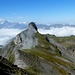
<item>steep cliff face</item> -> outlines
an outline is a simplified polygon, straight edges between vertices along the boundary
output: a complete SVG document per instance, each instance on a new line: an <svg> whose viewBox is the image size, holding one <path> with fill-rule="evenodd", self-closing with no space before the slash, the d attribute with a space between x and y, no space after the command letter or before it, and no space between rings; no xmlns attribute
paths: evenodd
<svg viewBox="0 0 75 75"><path fill-rule="evenodd" d="M37 44L37 39L35 37L35 33L37 33L37 29L35 24L32 22L28 25L28 29L24 31L17 35L15 39L14 40L15 45L18 47L20 48L18 49L27 49L34 48Z"/></svg>
<svg viewBox="0 0 75 75"><path fill-rule="evenodd" d="M2 51L2 56L9 60L12 63L23 69L24 69L30 73L32 74L33 73L35 75L74 75L75 73L75 63L74 65L75 61L75 58L70 55L65 48L60 45L51 38L49 36L40 34L38 31L37 27L36 27L35 23L31 22L30 24L29 22L28 29L23 31L14 38L13 38L11 42L4 47Z"/></svg>
<svg viewBox="0 0 75 75"><path fill-rule="evenodd" d="M3 48L4 52L4 56L5 56L7 52L7 57L8 55L8 54L12 53L10 52L20 49L18 50L26 49L30 49L35 47L36 46L38 42L37 43L38 40L35 36L36 32L37 34L37 29L36 25L32 22L30 24L29 22L28 28L20 33L14 38L13 38L11 42L9 43ZM5 50L6 48L6 51Z"/></svg>

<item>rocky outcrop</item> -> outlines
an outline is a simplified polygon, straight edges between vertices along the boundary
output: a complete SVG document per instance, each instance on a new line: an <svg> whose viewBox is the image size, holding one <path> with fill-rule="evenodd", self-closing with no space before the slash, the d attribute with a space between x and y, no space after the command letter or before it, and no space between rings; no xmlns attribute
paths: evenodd
<svg viewBox="0 0 75 75"><path fill-rule="evenodd" d="M10 59L12 59L12 60L14 64L19 66L21 68L25 68L26 66L25 62L22 62L24 61L20 59L19 56L20 56L18 50L29 49L36 48L34 47L38 44L38 40L35 36L35 35L38 31L36 30L38 30L35 24L36 23L31 22L30 24L29 22L28 29L23 31L16 36L16 37L12 39L12 41L3 48L2 55L4 57L11 61Z"/></svg>
<svg viewBox="0 0 75 75"><path fill-rule="evenodd" d="M11 63L7 60L4 58L0 56L0 71L1 75L34 75L30 73L29 74L26 70L20 69L22 68L16 67L18 66Z"/></svg>
<svg viewBox="0 0 75 75"><path fill-rule="evenodd" d="M34 48L37 44L37 39L35 37L35 33L37 33L37 29L36 25L32 22L30 24L29 22L28 29L24 31L19 34L14 38L14 42L17 47L19 47L20 50L20 48L23 49L27 49Z"/></svg>

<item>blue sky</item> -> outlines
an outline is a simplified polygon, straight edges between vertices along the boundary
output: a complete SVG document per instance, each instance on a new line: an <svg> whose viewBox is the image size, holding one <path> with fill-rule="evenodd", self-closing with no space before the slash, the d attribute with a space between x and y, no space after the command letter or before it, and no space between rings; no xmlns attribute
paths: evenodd
<svg viewBox="0 0 75 75"><path fill-rule="evenodd" d="M33 21L39 23L71 23L75 24L75 0L0 0L0 18L1 18L12 21L19 22L24 21L28 22Z"/></svg>

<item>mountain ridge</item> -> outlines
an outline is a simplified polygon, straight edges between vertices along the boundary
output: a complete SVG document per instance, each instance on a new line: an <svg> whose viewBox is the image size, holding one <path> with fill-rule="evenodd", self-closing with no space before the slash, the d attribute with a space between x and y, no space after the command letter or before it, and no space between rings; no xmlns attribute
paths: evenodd
<svg viewBox="0 0 75 75"><path fill-rule="evenodd" d="M6 20L4 20L4 22L3 20L1 24L0 22L0 29L3 28L14 28L23 29L27 28L27 24L29 23L24 23L14 22L10 22ZM53 24L47 24L49 25L45 24L37 24L37 27L40 28L49 29L53 27L54 28L60 28L66 26L71 27L75 27L75 25L74 24L70 25L72 24L60 24L62 23L58 24L60 23L57 23Z"/></svg>
<svg viewBox="0 0 75 75"><path fill-rule="evenodd" d="M34 75L69 75L69 74L73 75L75 74L74 70L75 68L75 60L74 56L73 56L70 54L69 53L66 49L65 47L64 47L53 39L48 35L44 35L39 33L35 23L34 22L30 22L27 29L23 31L14 37L10 43L9 43L4 47L3 48L1 51L1 56L2 56L15 65L16 65L21 68L26 70L30 73L34 73Z"/></svg>

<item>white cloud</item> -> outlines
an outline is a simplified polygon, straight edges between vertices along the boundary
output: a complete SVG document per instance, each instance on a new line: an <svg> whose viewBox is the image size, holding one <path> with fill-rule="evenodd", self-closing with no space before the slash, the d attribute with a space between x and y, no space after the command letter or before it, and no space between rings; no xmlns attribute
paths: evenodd
<svg viewBox="0 0 75 75"><path fill-rule="evenodd" d="M75 35L75 28L73 27L64 27L60 28L50 28L49 30L43 29L38 29L39 32L43 34L52 34L60 37L61 36L66 36ZM6 29L2 28L4 29L0 29L0 45L5 45L8 41L14 37L23 30L15 29Z"/></svg>
<svg viewBox="0 0 75 75"><path fill-rule="evenodd" d="M26 21L22 21L24 22L19 22L19 24L26 24Z"/></svg>
<svg viewBox="0 0 75 75"><path fill-rule="evenodd" d="M16 36L16 35L22 31L23 30L15 29L0 29L0 45L5 45L7 42L9 40Z"/></svg>
<svg viewBox="0 0 75 75"><path fill-rule="evenodd" d="M38 29L39 32L43 34L52 34L60 37L61 35L62 37L65 36L75 35L75 27L71 27L65 26L67 27L57 28L50 28L50 30L42 29Z"/></svg>

